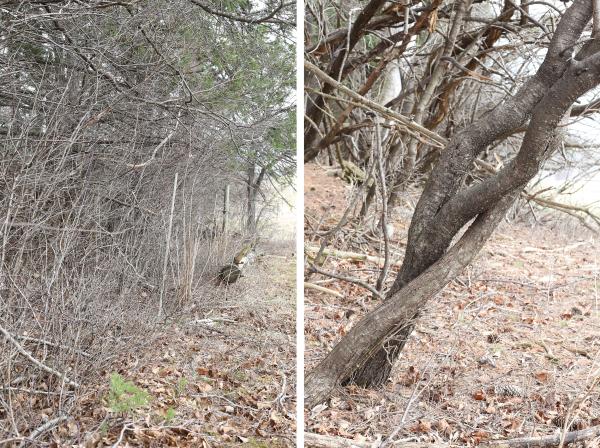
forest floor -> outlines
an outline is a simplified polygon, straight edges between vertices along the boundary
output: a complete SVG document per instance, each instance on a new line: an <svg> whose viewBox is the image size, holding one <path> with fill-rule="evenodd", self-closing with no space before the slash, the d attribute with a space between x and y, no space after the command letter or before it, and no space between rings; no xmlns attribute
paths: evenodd
<svg viewBox="0 0 600 448"><path fill-rule="evenodd" d="M244 270L244 277L232 285L216 288L212 282L196 293L197 299L192 309L167 326L147 350L137 356L115 362L114 371L137 388L125 392L117 402L126 407L140 397L141 406L124 412L115 412L106 400L110 395L110 372L104 372L105 384L89 391L79 402L70 419L53 431L54 446L99 447L225 447L241 445L258 448L294 446L296 400L295 395L295 306L296 302L294 249L292 241L277 245L266 245L265 254Z"/></svg>
<svg viewBox="0 0 600 448"><path fill-rule="evenodd" d="M390 381L380 390L367 390L352 386L339 389L330 401L306 411L306 428L308 432L378 445L377 441L385 440L395 447L407 442L434 442L455 446L475 445L489 440L557 434L568 414L570 430L600 425L600 386L591 384L600 378L600 244L582 230L558 231L547 225L503 222L472 265L428 304L393 371ZM336 292L341 296L305 289L305 362L307 373L361 317L379 303L369 292L357 285L315 274L307 280ZM316 233L334 228L346 208L351 194L350 186L317 165L305 165L305 240L307 246L320 246ZM335 249L379 256L383 253L382 241L350 222L328 244ZM328 256L322 270L358 278L374 286L379 270L375 263ZM394 234L391 247L392 259L401 261L414 200L393 213ZM590 447L600 447L599 438L585 443ZM387 285L393 280L398 267L392 267Z"/></svg>

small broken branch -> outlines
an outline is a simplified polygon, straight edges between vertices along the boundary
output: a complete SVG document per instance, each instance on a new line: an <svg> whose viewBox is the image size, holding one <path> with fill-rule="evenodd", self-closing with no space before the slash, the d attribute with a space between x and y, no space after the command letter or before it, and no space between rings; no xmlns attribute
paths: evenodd
<svg viewBox="0 0 600 448"><path fill-rule="evenodd" d="M493 441L480 445L481 447L490 448L520 448L559 446L561 439L561 434L557 434L553 435L536 437L526 437L500 441ZM564 443L569 444L578 441L590 439L594 437L600 436L600 426L595 426L582 430L567 432L564 437Z"/></svg>
<svg viewBox="0 0 600 448"><path fill-rule="evenodd" d="M376 448L380 446L380 441L374 441L370 442L353 440L340 437L304 432L304 438L305 446L312 448ZM421 442L404 442L400 445L404 448L445 448L449 445Z"/></svg>
<svg viewBox="0 0 600 448"><path fill-rule="evenodd" d="M447 144L447 140L434 132L420 125L409 118L366 98L350 89L329 76L312 63L304 60L304 68L315 74L318 78L334 87L352 98L363 106L379 113L384 116L389 118L417 132L428 139L433 146L443 148Z"/></svg>
<svg viewBox="0 0 600 448"><path fill-rule="evenodd" d="M557 202L549 199L540 198L523 191L522 196L528 200L532 200L541 206L555 209L564 213L566 213L576 217L588 228L597 234L598 230L588 225L585 221L585 217L580 215L580 213L592 219L596 224L600 226L600 216L596 215L590 208Z"/></svg>
<svg viewBox="0 0 600 448"><path fill-rule="evenodd" d="M304 437L305 446L313 448L372 448L377 445L377 442L364 442L347 439L339 437L318 434L305 432Z"/></svg>
<svg viewBox="0 0 600 448"><path fill-rule="evenodd" d="M337 292L332 290L312 283L306 282L304 282L304 288L307 289L311 289L328 294L329 294L338 298L343 298L343 295Z"/></svg>
<svg viewBox="0 0 600 448"><path fill-rule="evenodd" d="M132 229L130 228L112 232L101 230L87 229L71 227L55 227L37 223L19 222L11 222L9 225L10 228L33 227L45 230L54 231L64 232L71 233L69 232L89 233L96 234L113 235L117 235L122 234Z"/></svg>
<svg viewBox="0 0 600 448"><path fill-rule="evenodd" d="M344 276L324 271L312 264L309 268L309 271L315 272L329 277L336 278L343 281L356 284L368 290L376 297L382 300L385 298L381 293L371 286L365 282L359 279Z"/></svg>
<svg viewBox="0 0 600 448"><path fill-rule="evenodd" d="M596 233L598 233L598 229L586 222L586 216L592 220L596 225L600 226L600 216L593 211L590 207L580 206L558 202L553 200L539 197L539 195L544 191L540 191L533 194L523 190L520 195L528 201L532 201L545 208L551 208L563 213L570 215L576 218L587 228ZM497 174L499 170L498 168L487 162L476 158L475 163L479 168L492 174Z"/></svg>
<svg viewBox="0 0 600 448"><path fill-rule="evenodd" d="M133 423L125 423L123 426L118 439L112 446L112 448L116 448L120 447L124 437L125 433L134 429Z"/></svg>
<svg viewBox="0 0 600 448"><path fill-rule="evenodd" d="M136 164L126 163L127 167L134 170L146 167L148 165L156 160L156 156L159 150L167 144L176 131L179 125L179 121L177 121L174 128L155 148L151 156L147 161L140 163ZM181 114L181 112L178 116L178 119Z"/></svg>
<svg viewBox="0 0 600 448"><path fill-rule="evenodd" d="M373 256L366 254L357 253L338 250L325 248L322 253L325 255L330 255L337 258L353 260L354 261L366 261L382 265L385 263L385 259L381 257ZM312 246L305 246L305 253L318 253L319 248ZM397 260L390 262L390 266L401 267L401 261Z"/></svg>
<svg viewBox="0 0 600 448"><path fill-rule="evenodd" d="M21 443L21 446L26 446L27 442L35 439L45 432L69 418L67 415L63 415L48 421L34 430L29 436L28 438Z"/></svg>
<svg viewBox="0 0 600 448"><path fill-rule="evenodd" d="M39 368L57 377L69 385L76 388L81 387L78 383L70 379L64 374L44 364L35 358L34 358L32 354L23 348L21 344L5 329L0 325L0 333L15 347L19 354L26 358Z"/></svg>
<svg viewBox="0 0 600 448"><path fill-rule="evenodd" d="M38 395L62 395L66 393L64 391L56 392L41 390L30 389L17 387L10 387L0 386L0 391L7 391L19 393L24 393Z"/></svg>
<svg viewBox="0 0 600 448"><path fill-rule="evenodd" d="M15 338L23 341L34 342L49 346L70 350L85 357L92 357L92 354L75 348L70 346L55 343L44 339L40 339L31 337L18 335L14 335Z"/></svg>

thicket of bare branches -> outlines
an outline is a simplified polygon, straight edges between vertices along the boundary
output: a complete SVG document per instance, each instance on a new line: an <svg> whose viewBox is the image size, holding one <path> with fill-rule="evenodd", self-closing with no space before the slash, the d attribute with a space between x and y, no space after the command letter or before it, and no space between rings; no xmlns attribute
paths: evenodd
<svg viewBox="0 0 600 448"><path fill-rule="evenodd" d="M365 6L349 1L342 9L332 3L316 1L307 3L306 60L356 93L404 117L404 123L380 110L372 110L382 118L381 142L385 166L388 208L393 209L408 184L426 179L447 140L456 132L499 107L523 85L543 60L549 40L564 10L564 4L557 2L547 5L530 2L470 2L458 13L458 3L438 1L396 4L374 1ZM305 132L305 162L320 155L320 159L334 165L350 162L357 165L367 174L374 163L370 149L375 143L376 121L368 115L372 105L350 98L309 69L307 73ZM534 209L550 207L573 215L594 229L598 229L598 211L591 207L564 207L564 195L577 190L598 173L597 143L589 135L598 106L597 92L584 97L572 110L570 119L564 123L565 134L560 150L552 153L540 177L554 177L554 188L529 186L531 193L544 189L541 196L524 195L517 209L529 213L528 201ZM488 177L518 153L527 126L519 126L487 147L479 156L474 169L469 174L469 182L475 182ZM362 198L361 216L365 218L379 189L373 184Z"/></svg>
<svg viewBox="0 0 600 448"><path fill-rule="evenodd" d="M212 281L219 263L227 262L244 238L257 231L256 219L281 187L293 179L294 152L289 123L294 121L289 95L293 69L291 31L293 12L288 4L266 2L260 9L244 2L227 6L191 1L126 2L78 1L0 2L0 298L0 436L21 438L41 423L40 409L65 415L77 397L78 386L92 379L118 357L151 341L149 335L159 316L171 316L191 301L196 284ZM231 185L231 208L227 233L222 233L223 186ZM158 309L164 295L164 312Z"/></svg>

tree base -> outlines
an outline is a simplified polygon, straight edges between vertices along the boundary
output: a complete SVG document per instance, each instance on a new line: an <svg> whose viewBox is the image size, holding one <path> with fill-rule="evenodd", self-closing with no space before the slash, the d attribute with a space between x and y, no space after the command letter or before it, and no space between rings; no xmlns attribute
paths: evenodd
<svg viewBox="0 0 600 448"><path fill-rule="evenodd" d="M415 326L416 314L411 321L400 325L387 340L384 345L369 358L358 368L353 372L351 376L343 381L342 385L356 384L361 387L368 388L376 388L381 387L389 380L393 366L406 343Z"/></svg>

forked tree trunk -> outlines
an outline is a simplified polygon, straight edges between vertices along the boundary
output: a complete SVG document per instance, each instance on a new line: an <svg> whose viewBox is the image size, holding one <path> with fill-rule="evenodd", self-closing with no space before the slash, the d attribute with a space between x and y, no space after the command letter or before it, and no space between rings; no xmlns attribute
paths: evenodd
<svg viewBox="0 0 600 448"><path fill-rule="evenodd" d="M517 194L539 170L542 163L557 146L559 124L575 101L600 83L600 55L597 41L589 41L574 58L571 53L592 15L592 0L576 0L563 15L550 44L545 60L536 74L512 97L466 129L456 134L443 151L427 182L414 214L409 231L407 248L402 268L384 303L358 323L308 376L305 385L307 404L311 406L325 399L338 383L355 382L363 386L378 386L388 379L391 368L412 330L415 318L422 306L464 269L483 246ZM516 157L494 176L479 183L463 188L463 182L477 155L489 145L528 122L528 127L521 148ZM474 217L474 222L460 240L448 250L454 236Z"/></svg>
<svg viewBox="0 0 600 448"><path fill-rule="evenodd" d="M513 193L500 201L496 207L477 218L461 239L445 256L397 293L391 296L377 308L365 316L334 348L329 354L307 377L305 385L305 404L310 408L327 399L335 386L349 379L356 368L363 365L366 360L372 359L373 353L383 344L394 330L405 323L410 323L416 312L430 299L443 289L445 285L459 274L470 262L483 246L515 198Z"/></svg>

